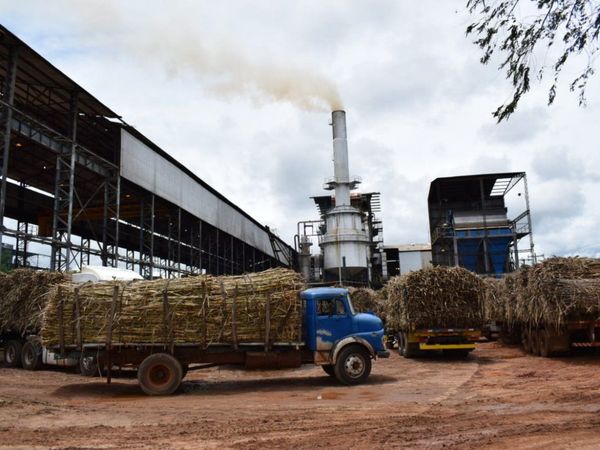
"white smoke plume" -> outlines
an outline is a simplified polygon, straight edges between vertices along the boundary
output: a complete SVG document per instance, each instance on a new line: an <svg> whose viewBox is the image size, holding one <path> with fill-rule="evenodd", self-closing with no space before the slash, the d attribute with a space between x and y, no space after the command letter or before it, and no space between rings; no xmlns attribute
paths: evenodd
<svg viewBox="0 0 600 450"><path fill-rule="evenodd" d="M53 15L67 13L60 17L67 21L71 30L78 29L85 41L112 47L115 52L124 51L132 63L141 64L151 63L162 67L170 74L191 73L202 83L202 87L221 97L245 96L258 103L270 102L288 102L305 110L318 111L342 109L342 103L337 88L331 80L314 70L294 66L292 55L286 55L286 61L265 61L249 51L243 51L241 43L222 42L208 34L202 35L198 10L194 10L183 2L174 4L146 1L82 0L22 0L18 5L12 2L0 3L0 12L9 12L13 14L28 10L47 17L50 23ZM165 11L157 20L155 14L149 15L145 11L158 9Z"/></svg>
<svg viewBox="0 0 600 450"><path fill-rule="evenodd" d="M138 48L132 48L133 52L148 55L159 62L163 62L170 73L190 72L205 82L205 86L214 93L225 97L240 96L248 96L258 103L266 101L285 101L305 110L316 111L342 109L342 102L336 87L330 80L320 74L288 65L274 63L264 63L251 59L238 50L222 44L208 47L193 36L180 35L175 38L162 36L160 40L143 42Z"/></svg>

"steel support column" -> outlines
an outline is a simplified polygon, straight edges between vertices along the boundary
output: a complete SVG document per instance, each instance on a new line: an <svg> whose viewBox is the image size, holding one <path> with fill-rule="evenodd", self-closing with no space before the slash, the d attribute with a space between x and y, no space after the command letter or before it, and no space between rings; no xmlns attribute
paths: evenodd
<svg viewBox="0 0 600 450"><path fill-rule="evenodd" d="M118 170L110 170L110 174L106 179L104 185L104 205L103 216L102 247L102 266L118 267L119 230L120 208L120 175Z"/></svg>
<svg viewBox="0 0 600 450"><path fill-rule="evenodd" d="M230 239L230 264L231 270L230 274L232 275L236 273L235 270L234 263L235 265L234 252L234 238L231 234Z"/></svg>
<svg viewBox="0 0 600 450"><path fill-rule="evenodd" d="M181 276L181 237L182 239L181 230L181 220L182 212L180 206L177 209L177 238L176 261L176 268L179 275L177 276Z"/></svg>
<svg viewBox="0 0 600 450"><path fill-rule="evenodd" d="M73 208L75 184L75 168L77 157L77 149L76 142L77 138L78 106L77 93L72 93L70 113L71 119L71 129L70 144L67 151L58 153L56 167L55 192L53 218L51 270L64 271L71 271L71 264L76 261L76 257L73 253L72 236Z"/></svg>
<svg viewBox="0 0 600 450"><path fill-rule="evenodd" d="M2 138L0 142L2 146L2 167L0 193L0 264L2 260L3 234L5 229L4 222L4 218L6 203L6 194L8 175L8 166L10 153L12 120L15 91L16 75L17 71L18 49L15 47L9 47L5 84L2 91L5 103L2 108L3 112L2 117L4 121L1 126Z"/></svg>
<svg viewBox="0 0 600 450"><path fill-rule="evenodd" d="M483 178L479 178L480 186L481 204L483 220L483 227L484 235L483 240L484 262L485 273L489 274L491 270L489 265L488 242L487 221L485 199L485 194L484 189Z"/></svg>
<svg viewBox="0 0 600 450"><path fill-rule="evenodd" d="M221 274L220 271L220 261L219 242L219 230L220 229L216 228L216 258L217 262L216 267L216 274L217 276Z"/></svg>
<svg viewBox="0 0 600 450"><path fill-rule="evenodd" d="M154 259L154 244L155 200L154 193L143 199L141 206L141 212L140 235L139 241L140 247L140 275L146 279L150 279L153 277Z"/></svg>
<svg viewBox="0 0 600 450"><path fill-rule="evenodd" d="M203 264L202 259L202 246L203 248L202 241L203 233L202 221L198 219L198 266L199 274L202 274L202 268Z"/></svg>

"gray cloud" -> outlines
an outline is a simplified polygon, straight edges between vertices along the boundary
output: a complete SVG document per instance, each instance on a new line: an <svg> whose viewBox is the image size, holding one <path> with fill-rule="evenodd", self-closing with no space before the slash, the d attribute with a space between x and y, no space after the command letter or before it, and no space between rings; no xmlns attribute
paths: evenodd
<svg viewBox="0 0 600 450"><path fill-rule="evenodd" d="M550 147L544 150L536 152L533 158L532 164L537 175L542 179L583 180L590 177L597 179L597 176L590 174L580 158L572 153L568 148L564 147L560 148L554 147Z"/></svg>
<svg viewBox="0 0 600 450"><path fill-rule="evenodd" d="M496 124L487 124L480 128L480 132L483 138L488 142L499 142L508 144L521 143L532 139L537 135L545 131L548 125L549 113L545 108L537 107L516 112L511 120Z"/></svg>
<svg viewBox="0 0 600 450"><path fill-rule="evenodd" d="M309 196L327 193L321 189L323 179L331 174L331 132L328 112L306 112L275 96L256 96L263 88L287 91L279 75L298 74L290 87L321 85L327 79L338 89L348 112L351 172L363 177L362 191L381 191L386 243L421 242L429 240L426 198L430 181L439 176L523 169L528 172L536 243L541 253L558 253L580 248L593 255L598 219L594 206L600 191L595 168L600 167L595 131L600 108L592 95L587 109L578 109L576 101L561 95L552 109L545 109L545 95L532 95L508 123L497 126L490 114L506 96L508 83L496 69L479 65L479 52L463 35L469 18L464 12L464 0L408 2L381 1L276 3L264 1L198 2L172 2L167 9L157 1L105 2L75 2L81 14L64 14L69 1L27 0L0 4L4 24L198 175L260 221L272 226L291 244L297 220L316 218L316 210ZM139 43L155 41L169 35L167 48L148 49ZM197 40L170 56L167 51L187 36ZM311 90L300 89L299 102L305 101ZM141 54L131 59L131 49L139 50ZM227 95L214 95L219 86ZM269 73L283 66L283 72Z"/></svg>

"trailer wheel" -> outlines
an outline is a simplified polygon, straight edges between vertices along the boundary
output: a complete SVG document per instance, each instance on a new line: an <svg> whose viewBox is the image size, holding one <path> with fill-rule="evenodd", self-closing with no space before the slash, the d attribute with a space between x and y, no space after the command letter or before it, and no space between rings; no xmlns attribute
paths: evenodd
<svg viewBox="0 0 600 450"><path fill-rule="evenodd" d="M418 355L419 351L419 344L417 343L410 343L408 339L408 333L403 333L404 347L403 356L408 359L414 358Z"/></svg>
<svg viewBox="0 0 600 450"><path fill-rule="evenodd" d="M5 366L10 367L20 367L21 363L22 343L18 340L11 340L6 343L4 351L4 362Z"/></svg>
<svg viewBox="0 0 600 450"><path fill-rule="evenodd" d="M41 368L42 362L42 350L41 345L37 342L33 341L29 341L24 344L22 348L21 359L22 367L27 370L35 371Z"/></svg>
<svg viewBox="0 0 600 450"><path fill-rule="evenodd" d="M141 388L147 395L169 395L175 392L180 385L182 378L182 367L178 360L166 353L156 353L145 358L140 365L138 369L138 380Z"/></svg>
<svg viewBox="0 0 600 450"><path fill-rule="evenodd" d="M79 362L79 367L81 375L88 377L92 377L98 375L99 375L98 362L96 356L85 353L81 355Z"/></svg>
<svg viewBox="0 0 600 450"><path fill-rule="evenodd" d="M335 377L335 366L333 365L323 365L321 366L327 375L328 374L330 376Z"/></svg>
<svg viewBox="0 0 600 450"><path fill-rule="evenodd" d="M335 366L335 375L337 380L341 383L347 385L355 385L364 382L368 377L371 371L371 358L369 353L364 347L357 345L352 345L343 348L338 356Z"/></svg>

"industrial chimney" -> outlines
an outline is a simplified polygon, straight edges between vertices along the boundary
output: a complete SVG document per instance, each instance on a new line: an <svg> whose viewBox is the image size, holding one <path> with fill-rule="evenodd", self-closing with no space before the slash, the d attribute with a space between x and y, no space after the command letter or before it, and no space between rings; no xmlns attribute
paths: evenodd
<svg viewBox="0 0 600 450"><path fill-rule="evenodd" d="M325 281L333 281L337 280L342 284L346 282L364 284L368 283L368 254L369 238L362 221L362 213L357 209L351 206L350 191L360 183L358 179L350 180L349 171L345 111L338 110L332 112L334 177L326 183L325 189L335 190L335 207L326 213L326 232L319 242L324 254L323 268Z"/></svg>

